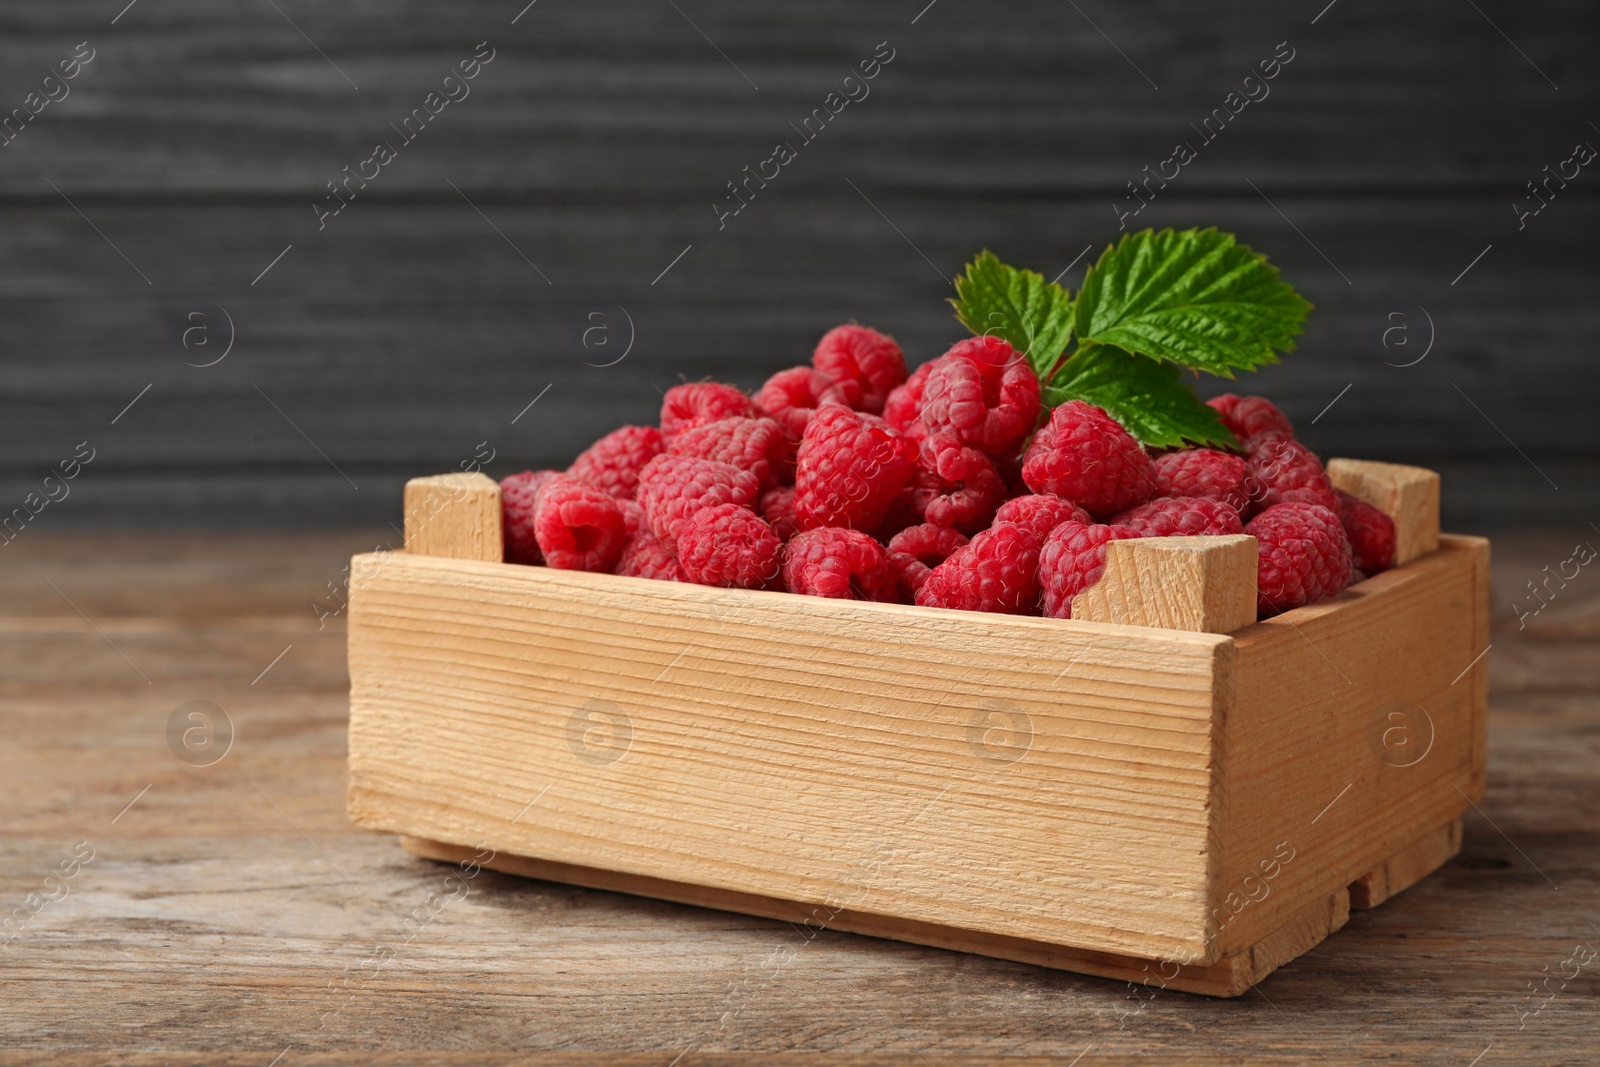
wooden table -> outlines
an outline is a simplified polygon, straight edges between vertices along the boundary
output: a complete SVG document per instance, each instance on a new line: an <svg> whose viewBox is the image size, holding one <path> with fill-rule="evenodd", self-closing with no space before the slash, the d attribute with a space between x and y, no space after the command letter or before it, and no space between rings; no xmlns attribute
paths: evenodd
<svg viewBox="0 0 1600 1067"><path fill-rule="evenodd" d="M406 855L394 839L353 832L344 813L346 692L343 619L335 595L347 557L393 534L49 536L31 529L0 551L0 725L0 903L11 910L13 939L0 945L0 1061L144 1064L450 1063L698 1065L736 1063L1125 1063L1141 1057L1188 1062L1596 1063L1600 1058L1600 958L1562 984L1576 945L1600 948L1600 571L1588 566L1520 629L1511 606L1529 579L1568 558L1580 534L1507 536L1496 540L1488 794L1480 811L1468 811L1463 853L1436 875L1374 911L1356 913L1343 931L1235 1002L1137 990L1109 981L826 931L807 944L786 924L485 873L445 902L444 868ZM203 767L176 758L168 731L206 728L179 707L198 699L222 708L234 734L226 755ZM762 965L783 945L797 951L780 971ZM1541 1005L1529 985L1560 991Z"/></svg>

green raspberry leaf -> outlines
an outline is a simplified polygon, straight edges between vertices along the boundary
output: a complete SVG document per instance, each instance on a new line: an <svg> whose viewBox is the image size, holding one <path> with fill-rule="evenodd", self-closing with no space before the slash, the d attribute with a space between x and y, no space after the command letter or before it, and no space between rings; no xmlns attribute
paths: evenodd
<svg viewBox="0 0 1600 1067"><path fill-rule="evenodd" d="M1035 272L1010 267L986 250L967 266L966 274L955 279L957 297L951 300L959 321L975 334L1001 337L1024 354L1041 379L1053 369L1071 337L1073 328L1072 301L1069 292Z"/></svg>
<svg viewBox="0 0 1600 1067"><path fill-rule="evenodd" d="M1106 250L1088 272L1075 307L1075 331L1082 342L1098 342L1232 379L1234 369L1250 369L1278 361L1277 351L1291 351L1312 306L1279 276L1275 266L1231 235L1211 228L1133 232Z"/></svg>
<svg viewBox="0 0 1600 1067"><path fill-rule="evenodd" d="M1082 399L1103 408L1143 445L1150 448L1182 447L1186 442L1207 446L1238 449L1238 442L1222 422L1219 413L1202 401L1182 378L1178 366L1104 345L1086 344L1064 365L1044 391L1044 403L1052 408L1070 399Z"/></svg>

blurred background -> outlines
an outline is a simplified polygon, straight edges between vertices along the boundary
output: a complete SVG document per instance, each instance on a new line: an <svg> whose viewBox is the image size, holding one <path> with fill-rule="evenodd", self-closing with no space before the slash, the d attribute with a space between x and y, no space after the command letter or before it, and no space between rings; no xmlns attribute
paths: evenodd
<svg viewBox="0 0 1600 1067"><path fill-rule="evenodd" d="M1072 286L1122 225L1224 227L1269 256L1317 307L1298 353L1234 387L1272 396L1320 453L1421 463L1444 471L1447 527L1583 526L1600 516L1596 166L1599 11L1575 0L1156 4L824 0L788 6L689 0L309 4L305 1L96 0L91 4L8 3L0 14L0 323L0 513L61 490L49 472L88 456L65 496L27 511L21 534L108 528L370 527L399 516L402 480L490 457L489 474L558 464L619 423L655 421L664 388L707 376L749 387L806 358L826 328L851 318L894 333L917 364L964 334L944 302L963 263L982 247ZM799 127L863 62L879 59L878 74L809 141ZM796 155L733 216L730 191L782 144ZM1183 141L1195 154L1175 178L1130 192Z"/></svg>

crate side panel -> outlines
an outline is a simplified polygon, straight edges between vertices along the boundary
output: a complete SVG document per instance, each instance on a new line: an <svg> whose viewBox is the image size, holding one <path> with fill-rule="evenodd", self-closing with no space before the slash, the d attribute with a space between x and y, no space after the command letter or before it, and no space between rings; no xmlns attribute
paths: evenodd
<svg viewBox="0 0 1600 1067"><path fill-rule="evenodd" d="M1212 916L1219 949L1225 953L1260 940L1295 911L1368 873L1425 832L1450 820L1463 809L1481 771L1484 694L1466 668L1481 650L1483 542L1458 537L1427 557L1359 584L1333 601L1304 608L1235 633L1235 697L1223 727L1221 764L1227 769L1221 809L1222 872Z"/></svg>
<svg viewBox="0 0 1600 1067"><path fill-rule="evenodd" d="M805 902L835 901L920 921L1136 955L1204 955L1215 676L1233 648L1226 637L807 598L399 554L356 571L351 608L351 812L360 825L511 853Z"/></svg>
<svg viewBox="0 0 1600 1067"><path fill-rule="evenodd" d="M1488 539L1447 534L1441 542L1449 547L1472 552L1474 564L1473 619L1472 644L1479 650L1466 674L1453 684L1470 687L1475 708L1472 767L1473 773L1471 784L1464 789L1473 803L1483 800L1485 785L1489 667L1488 661L1490 618L1489 596L1490 588L1490 544Z"/></svg>

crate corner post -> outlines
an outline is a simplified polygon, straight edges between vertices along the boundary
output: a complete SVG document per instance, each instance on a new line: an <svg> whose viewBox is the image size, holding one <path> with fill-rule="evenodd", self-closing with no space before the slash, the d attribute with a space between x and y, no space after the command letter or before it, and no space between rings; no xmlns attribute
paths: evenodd
<svg viewBox="0 0 1600 1067"><path fill-rule="evenodd" d="M1256 576L1258 543L1252 535L1227 535L1130 539L1108 543L1103 578L1072 599L1072 619L1210 633L1226 634L1255 622L1257 610Z"/></svg>
<svg viewBox="0 0 1600 1067"><path fill-rule="evenodd" d="M1327 473L1334 486L1373 505L1393 519L1396 529L1395 565L1399 566L1437 549L1440 543L1440 477L1435 471L1413 466L1344 458L1331 458L1326 465Z"/></svg>
<svg viewBox="0 0 1600 1067"><path fill-rule="evenodd" d="M448 474L410 479L406 484L404 494L405 549L408 553L501 563L504 552L500 485L481 472L454 472Z"/></svg>

